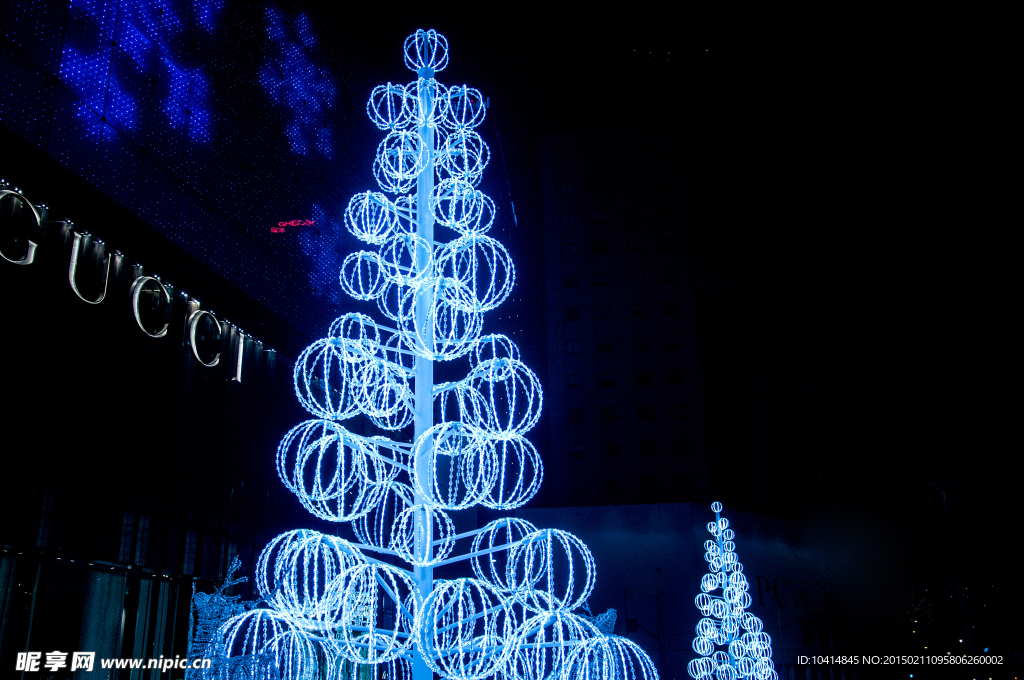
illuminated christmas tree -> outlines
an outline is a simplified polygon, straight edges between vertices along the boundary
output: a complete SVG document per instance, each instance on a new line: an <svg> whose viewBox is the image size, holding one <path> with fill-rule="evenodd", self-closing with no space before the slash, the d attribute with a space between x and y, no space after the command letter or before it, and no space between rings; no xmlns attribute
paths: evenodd
<svg viewBox="0 0 1024 680"><path fill-rule="evenodd" d="M543 472L541 457L524 435L539 421L542 404L542 387L509 337L483 334L484 314L504 302L514 285L514 267L506 248L487 234L495 219L495 203L476 188L489 158L489 147L474 130L486 116L485 98L473 87L442 85L433 77L449 63L447 39L433 31L418 31L404 42L405 63L418 77L407 85L387 83L373 89L366 110L384 136L372 169L381 191L356 194L346 209L346 227L374 249L351 253L343 264L339 283L353 299L374 303L385 323L359 312L344 315L295 362L294 383L299 403L315 417L291 429L278 448L277 469L283 482L312 514L327 521L350 523L357 542L301 529L278 536L261 552L255 582L268 607L239 614L221 629L221 654L261 659L262 675L301 678L365 677L368 668L388 678L477 680L495 675L517 680L657 678L649 657L633 641L605 634L580 610L593 590L596 574L592 554L580 539L562 530L537 528L523 519L501 518L478 530L457 534L448 512L482 505L499 511L519 508L538 492ZM434 362L467 361L466 377L454 382L434 383ZM434 568L468 559L475 577L435 581ZM341 423L362 415L390 436L355 434ZM411 443L401 435L412 427Z"/></svg>
<svg viewBox="0 0 1024 680"><path fill-rule="evenodd" d="M743 573L743 565L737 560L734 541L735 535L727 519L721 517L722 503L716 502L711 505L717 521L708 523L707 528L714 538L705 542L705 559L709 564L709 573L704 575L701 581L702 592L695 598L695 604L703 615L697 627L692 649L701 656L688 664L689 675L696 680L710 679L731 680L738 678L752 678L756 680L778 680L772 660L771 639L763 630L762 620L745 610L751 604L749 584Z"/></svg>

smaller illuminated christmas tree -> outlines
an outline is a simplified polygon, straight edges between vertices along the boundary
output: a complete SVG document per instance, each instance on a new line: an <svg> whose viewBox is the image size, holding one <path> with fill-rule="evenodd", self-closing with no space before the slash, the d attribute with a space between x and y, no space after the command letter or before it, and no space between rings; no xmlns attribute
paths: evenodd
<svg viewBox="0 0 1024 680"><path fill-rule="evenodd" d="M692 647L700 657L689 661L688 674L696 680L710 679L723 680L750 678L757 680L778 680L778 675L773 666L770 636L763 631L763 623L757 616L745 611L750 605L749 583L743 573L743 565L737 560L734 541L735 535L727 519L721 517L722 503L716 502L711 505L717 521L708 523L707 528L714 538L705 542L705 559L709 564L709 573L704 575L701 581L702 592L695 598L695 604L704 616L698 624Z"/></svg>

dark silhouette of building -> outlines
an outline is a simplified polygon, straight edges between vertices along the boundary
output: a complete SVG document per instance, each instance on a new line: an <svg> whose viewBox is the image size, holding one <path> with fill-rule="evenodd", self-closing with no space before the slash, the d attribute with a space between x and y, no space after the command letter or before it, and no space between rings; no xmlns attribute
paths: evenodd
<svg viewBox="0 0 1024 680"><path fill-rule="evenodd" d="M549 365L546 391L551 445L546 462L551 489L544 501L560 505L639 503L688 500L707 484L707 455L692 273L676 179L670 164L662 164L643 133L554 133L543 138L541 154Z"/></svg>

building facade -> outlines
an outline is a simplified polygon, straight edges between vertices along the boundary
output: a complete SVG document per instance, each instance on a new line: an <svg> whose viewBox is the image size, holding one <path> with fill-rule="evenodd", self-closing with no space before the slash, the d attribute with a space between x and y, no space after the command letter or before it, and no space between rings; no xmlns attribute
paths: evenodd
<svg viewBox="0 0 1024 680"><path fill-rule="evenodd" d="M646 162L648 140L640 132L614 135L578 133L550 134L542 142L541 155L547 303L549 383L546 388L551 411L547 414L551 441L547 464L552 488L562 490L560 497L545 500L554 505L587 505L691 500L708 479L692 276L677 188L672 175Z"/></svg>

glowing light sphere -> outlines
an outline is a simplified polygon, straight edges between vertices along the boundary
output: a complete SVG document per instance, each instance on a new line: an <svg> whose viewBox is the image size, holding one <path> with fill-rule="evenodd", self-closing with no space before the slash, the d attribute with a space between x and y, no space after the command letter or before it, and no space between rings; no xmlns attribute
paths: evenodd
<svg viewBox="0 0 1024 680"><path fill-rule="evenodd" d="M518 518L510 517L495 520L485 526L483 531L475 536L472 545L471 554L489 551L484 555L478 555L471 558L471 565L476 578L486 582L505 593L511 592L517 586L509 583L507 567L509 554L517 543L527 536L534 534L538 530L532 523Z"/></svg>
<svg viewBox="0 0 1024 680"><path fill-rule="evenodd" d="M344 420L358 413L358 407L351 388L358 378L361 359L355 356L332 338L325 338L315 342L305 349L296 362L293 371L293 382L296 394L301 405L315 417L333 420Z"/></svg>
<svg viewBox="0 0 1024 680"><path fill-rule="evenodd" d="M520 352L516 344L507 336L499 334L490 334L479 339L470 357L471 364L474 366L492 359L507 359L520 362Z"/></svg>
<svg viewBox="0 0 1024 680"><path fill-rule="evenodd" d="M477 188L491 153L476 129L487 115L487 98L468 85L446 86L434 78L448 63L448 41L434 30L421 30L405 39L404 60L417 79L405 85L390 83L373 88L365 107L372 124L384 132L371 169L380 190L357 193L344 210L347 231L371 247L346 256L338 278L344 292L380 314L346 313L299 355L292 374L296 397L314 419L293 426L278 446L276 465L281 480L311 514L331 522L349 522L358 544L308 530L288 531L269 542L257 561L255 582L268 608L233 618L221 632L223 657L245 657L222 667L251 669L258 678L432 680L434 672L449 680L657 680L652 663L633 642L605 635L590 619L571 613L585 604L594 587L595 569L589 549L574 535L507 517L459 534L448 512L481 505L498 510L517 509L536 495L544 476L541 456L524 435L538 423L544 398L539 381L510 337L484 333L484 315L507 300L515 283L515 268L508 250L490 234L498 211L494 201ZM741 671L760 680L770 665L770 641L755 618L742 618L750 590L734 557L733 533L722 519L706 549L711 571L696 602L704 615L693 647L701 656L693 667L713 673ZM432 569L469 559L475 578L435 582ZM454 362L449 382L433 384L434 362L464 359L462 379ZM725 666L722 644L744 661ZM383 563L398 559L409 568ZM371 425L388 434L369 434Z"/></svg>
<svg viewBox="0 0 1024 680"><path fill-rule="evenodd" d="M398 474L398 468L367 446L364 438L353 435L338 424L327 420L311 420L300 424L287 433L278 448L277 465L279 477L298 498L305 508L316 516L329 521L350 521L369 511L388 484Z"/></svg>
<svg viewBox="0 0 1024 680"><path fill-rule="evenodd" d="M415 180L426 166L430 153L419 134L410 130L394 130L378 145L377 156L381 171L396 182L405 183Z"/></svg>
<svg viewBox="0 0 1024 680"><path fill-rule="evenodd" d="M380 297L387 280L384 274L384 266L379 254L375 252L359 251L350 254L344 260L339 278L343 290L350 296L358 300L372 300Z"/></svg>
<svg viewBox="0 0 1024 680"><path fill-rule="evenodd" d="M367 113L372 122L381 130L389 130L402 129L409 126L412 122L415 106L404 86L397 84L388 83L374 88L367 103Z"/></svg>
<svg viewBox="0 0 1024 680"><path fill-rule="evenodd" d="M406 39L403 46L404 50L405 64L410 70L418 72L422 69L430 69L436 72L444 69L448 63L448 43L446 38L433 29L426 30L420 29Z"/></svg>
<svg viewBox="0 0 1024 680"><path fill-rule="evenodd" d="M439 150L437 160L439 168L446 172L450 177L462 180L476 186L479 182L490 157L489 147L478 134L470 130L459 130L448 136L443 147Z"/></svg>
<svg viewBox="0 0 1024 680"><path fill-rule="evenodd" d="M457 281L444 278L432 279L426 301L421 301L418 289L407 286L399 302L397 318L406 347L418 356L434 361L451 361L468 353L482 333L483 323L483 313L452 305L448 300L459 293L447 294L446 289L460 286ZM418 304L427 304L425 314L416 314Z"/></svg>
<svg viewBox="0 0 1024 680"><path fill-rule="evenodd" d="M771 659L771 639L763 630L763 625L759 618L744 610L753 603L749 591L749 583L743 573L743 568L735 554L735 532L729 528L729 520L720 516L723 504L716 502L711 506L716 515L716 521L707 523L707 529L715 539L704 542L705 556L710 571L701 578L701 592L695 599L695 604L703 616L697 626L692 648L700 656L690 661L687 668L689 675L696 680L711 679L733 679L777 680L778 676Z"/></svg>
<svg viewBox="0 0 1024 680"><path fill-rule="evenodd" d="M257 561L256 584L261 596L269 602L275 611L301 627L320 629L323 615L329 608L326 599L331 581L346 570L365 563L365 558L360 551L343 539L309 530L298 530L279 535L264 548Z"/></svg>
<svg viewBox="0 0 1024 680"><path fill-rule="evenodd" d="M412 488L399 481L392 481L382 493L377 503L366 513L352 522L353 531L362 543L381 548L389 548L393 543L393 530L397 518L414 505L414 493ZM402 544L405 539L399 539L397 543Z"/></svg>
<svg viewBox="0 0 1024 680"><path fill-rule="evenodd" d="M273 680L286 673L288 677L304 680L315 680L319 671L317 660L317 647L309 637L296 630L294 622L276 611L267 609L256 609L232 617L219 630L219 655L223 657L249 657L258 659L256 668L258 680Z"/></svg>
<svg viewBox="0 0 1024 680"><path fill-rule="evenodd" d="M444 120L448 101L448 94L445 87L433 78L421 78L407 85L406 90L411 100L414 112L413 123L416 127L425 127L434 129L435 135L444 135L443 129L438 127L438 123Z"/></svg>
<svg viewBox="0 0 1024 680"><path fill-rule="evenodd" d="M480 680L501 670L513 652L511 643L515 636L520 622L515 608L505 601L501 592L486 582L473 579L459 579L450 581L440 581L423 605L423 614L418 637L423 656L430 668L444 677L462 680Z"/></svg>
<svg viewBox="0 0 1024 680"><path fill-rule="evenodd" d="M486 114L486 103L480 92L473 88L464 85L450 87L447 93L446 115L443 123L451 129L457 131L467 130L476 127L482 123Z"/></svg>
<svg viewBox="0 0 1024 680"><path fill-rule="evenodd" d="M658 675L651 660L635 642L627 638L611 636L601 636L589 640L575 647L565 662L563 677L569 680L654 680Z"/></svg>
<svg viewBox="0 0 1024 680"><path fill-rule="evenodd" d="M349 231L359 239L365 242L377 245L384 243L393 230L399 227L399 217L396 207L384 194L369 191L360 193L352 197L345 212L345 224Z"/></svg>
<svg viewBox="0 0 1024 680"><path fill-rule="evenodd" d="M506 581L516 599L533 612L571 611L583 605L593 590L596 572L592 553L579 538L568 532L554 529L544 529L536 532L522 539L512 551L507 566Z"/></svg>
<svg viewBox="0 0 1024 680"><path fill-rule="evenodd" d="M381 258L386 274L391 281L405 287L414 288L422 283L431 281L430 277L433 267L433 250L430 244L423 238L415 234L396 233L383 244L381 252Z"/></svg>
<svg viewBox="0 0 1024 680"><path fill-rule="evenodd" d="M414 474L414 487L434 506L449 510L461 510L478 504L490 491L496 480L497 470L494 452L488 439L477 429L459 422L444 422L434 426L420 437L413 447L413 457L418 460L426 460L427 464L418 466ZM424 469L428 475L420 474Z"/></svg>
<svg viewBox="0 0 1024 680"><path fill-rule="evenodd" d="M537 494L543 479L543 464L539 454L531 442L520 436L507 439L498 439L493 443L496 471L496 478L490 492L481 500L481 504L496 510L509 510L521 507Z"/></svg>
<svg viewBox="0 0 1024 680"><path fill-rule="evenodd" d="M515 272L510 255L499 242L487 236L472 235L459 238L447 244L436 256L436 267L440 275L458 281L458 286L450 286L445 290L451 292L446 301L454 307L468 311L485 312L493 310L507 299L514 284Z"/></svg>
<svg viewBox="0 0 1024 680"><path fill-rule="evenodd" d="M395 517L391 531L391 539L389 547L405 560L418 567L429 567L445 559L451 552L454 546L455 527L451 519L443 510L430 505L418 504L408 508ZM432 541L427 540L428 535L436 538Z"/></svg>
<svg viewBox="0 0 1024 680"><path fill-rule="evenodd" d="M602 637L602 633L590 622L578 616L563 610L552 612L543 612L527 620L520 626L513 644L513 651L506 667L506 677L516 680L559 680L566 677L565 672L576 650L588 641Z"/></svg>
<svg viewBox="0 0 1024 680"><path fill-rule="evenodd" d="M496 210L493 200L478 190L469 182L456 178L447 178L438 183L430 194L429 207L437 223L448 227L464 235L481 235L487 232L493 224Z"/></svg>
<svg viewBox="0 0 1024 680"><path fill-rule="evenodd" d="M498 358L478 362L466 380L469 385L484 397L488 407L485 420L481 419L473 424L495 438L510 439L523 435L535 426L540 417L543 399L540 383L535 374L523 363L513 359Z"/></svg>
<svg viewBox="0 0 1024 680"><path fill-rule="evenodd" d="M413 643L416 618L420 605L419 596L413 580L408 572L387 564L374 563L358 565L345 571L330 582L326 602L323 628L335 631L330 639L342 656L354 662L375 665L393 660L407 652Z"/></svg>

